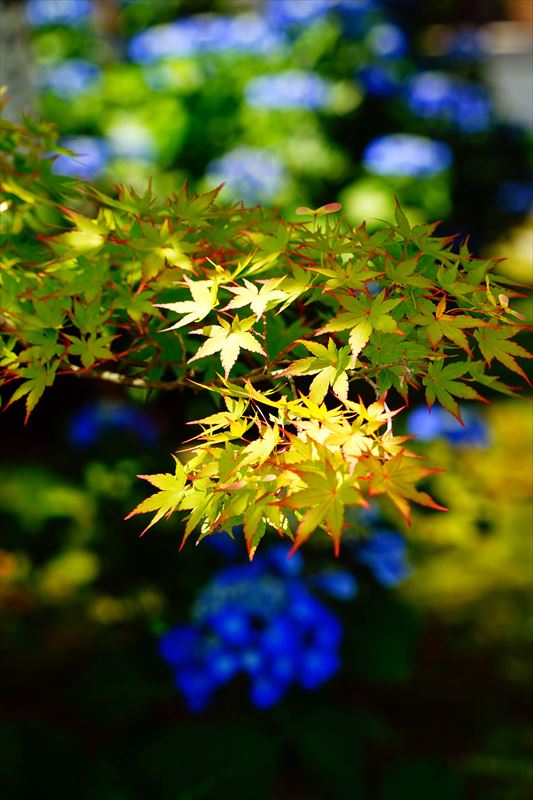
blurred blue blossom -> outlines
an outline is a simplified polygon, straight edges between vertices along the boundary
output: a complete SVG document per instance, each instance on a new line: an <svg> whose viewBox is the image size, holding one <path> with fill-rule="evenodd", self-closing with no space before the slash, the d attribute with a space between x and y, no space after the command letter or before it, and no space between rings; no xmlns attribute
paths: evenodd
<svg viewBox="0 0 533 800"><path fill-rule="evenodd" d="M340 668L339 650L342 639L342 627L337 617L314 596L299 575L301 561L286 558L290 547L284 545L273 548L249 564L232 566L220 571L200 593L193 609L193 622L170 630L159 640L159 653L175 672L175 681L191 711L201 710L209 704L216 689L238 674L248 675L250 683L250 700L257 708L266 709L279 702L291 686L299 685L305 689L314 690L332 677Z"/></svg>
<svg viewBox="0 0 533 800"><path fill-rule="evenodd" d="M88 17L92 13L93 0L27 0L26 9L27 18L30 24L36 26L62 24L67 25L75 25Z"/></svg>
<svg viewBox="0 0 533 800"><path fill-rule="evenodd" d="M520 181L506 181L499 187L496 199L499 207L511 214L522 214L528 212L533 206L533 183L524 183Z"/></svg>
<svg viewBox="0 0 533 800"><path fill-rule="evenodd" d="M487 447L489 437L487 425L475 411L469 408L461 408L461 415L465 426L462 426L458 420L440 406L433 406L430 412L426 406L419 406L410 413L407 419L407 427L410 434L415 435L422 441L429 441L439 438L443 438L455 445L462 445L472 447Z"/></svg>
<svg viewBox="0 0 533 800"><path fill-rule="evenodd" d="M254 78L248 83L245 89L245 96L248 103L253 106L266 108L279 109L301 108L314 110L323 108L330 100L332 92L330 82L313 73L300 70L291 70L270 75L265 75Z"/></svg>
<svg viewBox="0 0 533 800"><path fill-rule="evenodd" d="M408 577L411 571L406 559L406 543L402 536L397 532L385 530L379 530L372 533L371 538L356 547L356 559L369 568L377 581L386 587L393 587Z"/></svg>
<svg viewBox="0 0 533 800"><path fill-rule="evenodd" d="M230 51L260 53L267 53L283 44L283 37L269 26L266 20L255 14L243 14L232 16L222 16L211 14L201 14L177 20L168 24L155 26L141 32L131 39L128 48L129 57L136 63L149 64L165 58L174 58L185 57L207 52L219 52Z"/></svg>
<svg viewBox="0 0 533 800"><path fill-rule="evenodd" d="M286 169L281 159L275 154L267 150L245 146L238 146L212 162L208 165L206 173L209 179L217 183L227 183L228 188L233 196L240 199L249 204L271 202L285 188L287 181Z"/></svg>
<svg viewBox="0 0 533 800"><path fill-rule="evenodd" d="M108 161L109 153L107 145L102 139L86 136L64 139L60 145L76 153L72 156L62 155L58 156L53 165L53 171L57 174L91 180L101 175Z"/></svg>
<svg viewBox="0 0 533 800"><path fill-rule="evenodd" d="M463 27L452 31L446 43L446 54L452 61L456 62L461 61L466 63L479 60L483 57L483 36L481 30L471 27Z"/></svg>
<svg viewBox="0 0 533 800"><path fill-rule="evenodd" d="M528 183L517 181L506 181L499 187L497 195L497 203L499 208L509 213L515 214L526 213L533 208L533 183L529 182Z"/></svg>
<svg viewBox="0 0 533 800"><path fill-rule="evenodd" d="M322 17L331 10L336 0L301 0L267 0L264 7L265 16L275 25L281 27L298 24L306 24Z"/></svg>
<svg viewBox="0 0 533 800"><path fill-rule="evenodd" d="M406 98L408 106L413 113L424 118L437 118L446 121L467 133L477 133L486 130L491 121L491 107L488 95L484 88L476 84L466 82L444 73L431 71L421 73L413 78L407 88Z"/></svg>
<svg viewBox="0 0 533 800"><path fill-rule="evenodd" d="M400 87L400 81L393 63L382 63L380 64L370 64L359 69L355 76L357 80L366 90L368 94L380 97L390 97L397 93Z"/></svg>
<svg viewBox="0 0 533 800"><path fill-rule="evenodd" d="M132 433L145 444L152 445L157 441L157 431L155 425L142 409L122 403L99 402L91 404L82 409L71 418L67 430L68 438L71 444L81 448L93 446L107 432Z"/></svg>
<svg viewBox="0 0 533 800"><path fill-rule="evenodd" d="M93 87L99 79L101 73L99 68L94 64L82 59L67 59L60 62L56 66L44 68L39 78L39 82L45 87L64 99L71 99L76 97L81 93Z"/></svg>
<svg viewBox="0 0 533 800"><path fill-rule="evenodd" d="M377 56L390 59L399 58L406 54L408 46L407 38L402 29L395 25L388 23L383 23L372 26L367 36L367 42L372 52Z"/></svg>
<svg viewBox="0 0 533 800"><path fill-rule="evenodd" d="M373 139L367 146L362 157L363 164L369 172L380 175L393 176L410 176L420 178L431 176L448 168L452 162L452 151L445 143L424 137L408 134L390 134Z"/></svg>
<svg viewBox="0 0 533 800"><path fill-rule="evenodd" d="M376 0L266 0L264 11L265 15L272 25L281 28L299 25L307 25L322 18L332 12L337 12L344 21L356 20L375 9L377 5Z"/></svg>
<svg viewBox="0 0 533 800"><path fill-rule="evenodd" d="M355 598L358 592L358 587L357 582L352 573L347 570L335 569L331 569L322 572L312 577L312 585L335 599L343 601L347 601Z"/></svg>

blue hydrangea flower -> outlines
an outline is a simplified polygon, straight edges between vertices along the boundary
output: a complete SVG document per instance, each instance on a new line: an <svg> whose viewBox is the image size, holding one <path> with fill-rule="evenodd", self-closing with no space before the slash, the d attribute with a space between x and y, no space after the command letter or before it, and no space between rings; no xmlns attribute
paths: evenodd
<svg viewBox="0 0 533 800"><path fill-rule="evenodd" d="M387 97L392 96L399 91L401 84L396 72L395 65L391 63L383 63L379 64L370 64L361 68L356 74L356 79L366 90L369 95L373 95L379 97Z"/></svg>
<svg viewBox="0 0 533 800"><path fill-rule="evenodd" d="M533 207L533 183L526 183L518 181L505 181L499 188L497 195L497 203L499 208L509 213L515 214L526 213Z"/></svg>
<svg viewBox="0 0 533 800"><path fill-rule="evenodd" d="M422 178L436 174L450 167L453 158L451 150L445 143L424 137L408 134L390 134L373 139L367 146L362 157L363 163L367 170L374 174L386 176L407 176Z"/></svg>
<svg viewBox="0 0 533 800"><path fill-rule="evenodd" d="M424 72L415 76L410 82L407 88L407 103L411 111L420 117L429 118L437 116L446 117L451 117L453 109L454 83L452 77L444 73L434 72Z"/></svg>
<svg viewBox="0 0 533 800"><path fill-rule="evenodd" d="M84 20L92 13L93 0L27 0L26 9L26 15L30 24L36 26L64 24L62 25L75 25Z"/></svg>
<svg viewBox="0 0 533 800"><path fill-rule="evenodd" d="M81 448L94 446L106 432L133 433L139 440L148 445L153 445L157 439L157 433L154 423L142 410L122 403L96 403L85 407L72 417L68 426L67 433L70 443Z"/></svg>
<svg viewBox="0 0 533 800"><path fill-rule="evenodd" d="M245 146L238 146L212 162L208 165L206 174L211 181L217 183L226 183L229 190L234 198L243 200L248 204L272 202L287 184L287 175L285 167L281 159L275 154L267 150Z"/></svg>
<svg viewBox="0 0 533 800"><path fill-rule="evenodd" d="M357 546L356 553L357 560L368 567L378 582L387 587L395 586L406 578L410 574L411 570L406 560L406 546L405 541L399 533L393 531L383 530L373 533L368 540Z"/></svg>
<svg viewBox="0 0 533 800"><path fill-rule="evenodd" d="M382 23L372 27L367 36L367 42L371 50L376 56L390 59L399 58L406 54L407 50L407 38L403 31L398 26L388 23Z"/></svg>
<svg viewBox="0 0 533 800"><path fill-rule="evenodd" d="M426 406L419 406L410 413L407 419L407 427L410 434L415 435L422 441L429 441L439 438L446 439L455 445L474 447L485 447L488 443L488 428L480 416L473 410L469 408L461 408L461 415L465 426L462 426L459 421L440 406L433 406L430 412Z"/></svg>
<svg viewBox="0 0 533 800"><path fill-rule="evenodd" d="M60 144L76 154L72 156L60 155L54 162L52 171L57 174L74 177L78 177L85 180L91 180L101 176L106 166L109 155L107 144L102 139L86 136L64 139Z"/></svg>
<svg viewBox="0 0 533 800"><path fill-rule="evenodd" d="M172 629L159 639L159 651L162 658L172 667L177 668L189 663L191 656L198 652L201 644L201 636L200 631L189 625L185 625Z"/></svg>
<svg viewBox="0 0 533 800"><path fill-rule="evenodd" d="M331 12L337 12L344 21L357 19L378 7L375 0L267 0L264 9L265 16L277 27L282 28L301 25L307 25L321 19Z"/></svg>
<svg viewBox="0 0 533 800"><path fill-rule="evenodd" d="M330 11L335 0L315 0L267 0L264 9L265 16L275 25L280 27L307 24L321 18Z"/></svg>
<svg viewBox="0 0 533 800"><path fill-rule="evenodd" d="M297 685L308 690L314 690L331 678L340 668L340 647L342 639L342 627L337 617L316 598L298 575L300 565L287 569L289 546L277 546L266 552L265 557L257 557L252 564L236 565L221 570L200 593L193 608L192 623L168 631L159 641L159 653L175 672L175 681L191 711L201 710L207 706L217 688L233 679L236 674L248 675L250 682L250 700L257 708L266 709L279 702L291 687Z"/></svg>
<svg viewBox="0 0 533 800"><path fill-rule="evenodd" d="M491 109L489 97L485 89L478 85L465 82L444 73L436 72L423 72L413 78L407 88L406 98L408 107L416 115L425 118L437 118L447 121L466 133L477 133L486 130L491 121Z"/></svg>
<svg viewBox="0 0 533 800"><path fill-rule="evenodd" d="M454 98L453 111L453 120L457 128L469 134L481 133L490 127L492 116L490 100L487 92L483 87L473 84L466 84L458 87Z"/></svg>
<svg viewBox="0 0 533 800"><path fill-rule="evenodd" d="M200 53L233 51L237 52L268 53L281 45L284 41L282 35L271 28L266 20L255 14L243 14L232 16L222 16L211 14L193 16L177 20L168 24L151 27L133 37L128 46L128 54L132 61L142 64L150 64L166 58L176 58L192 56Z"/></svg>
<svg viewBox="0 0 533 800"><path fill-rule="evenodd" d="M245 96L248 103L253 106L265 108L280 109L302 108L313 110L324 108L329 103L331 96L331 87L329 82L314 73L301 70L291 70L280 73L256 77L249 82L245 89Z"/></svg>
<svg viewBox="0 0 533 800"><path fill-rule="evenodd" d="M68 59L59 62L56 66L44 69L40 79L40 83L59 97L66 99L74 98L91 88L97 83L101 73L100 69L94 64L83 59Z"/></svg>
<svg viewBox="0 0 533 800"><path fill-rule="evenodd" d="M312 584L323 592L338 600L347 601L355 598L358 592L358 585L356 580L352 573L346 570L337 569L324 571L313 577Z"/></svg>
<svg viewBox="0 0 533 800"><path fill-rule="evenodd" d="M456 62L461 61L465 63L476 61L483 57L482 32L478 29L469 27L453 30L447 41L445 52L452 62Z"/></svg>

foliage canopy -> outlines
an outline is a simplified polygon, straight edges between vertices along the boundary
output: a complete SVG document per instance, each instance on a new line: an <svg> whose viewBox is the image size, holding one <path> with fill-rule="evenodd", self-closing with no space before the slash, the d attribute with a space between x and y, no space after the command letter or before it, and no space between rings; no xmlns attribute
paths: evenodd
<svg viewBox="0 0 533 800"><path fill-rule="evenodd" d="M406 437L396 436L386 393L408 403L409 387L424 389L428 405L438 402L460 420L459 399L482 399L483 388L513 393L489 371L494 360L526 378L515 357L530 357L513 339L524 325L508 301L519 293L502 287L507 280L494 275L495 262L474 259L464 244L454 253L451 240L435 236L435 225L411 225L398 206L395 223L369 235L364 224L354 230L340 214L338 204L298 210L298 221L286 221L274 211L217 203L218 188L202 196L189 193L187 185L165 199L120 186L112 198L90 185L53 174L56 135L49 125L26 120L24 126L2 121L2 261L0 313L3 328L1 362L3 384L16 383L9 404L25 397L27 419L45 390L61 375L98 379L149 390L178 390L186 387L214 393L223 409L196 422L200 431L175 458L174 473L142 476L158 490L129 514L155 513L147 528L176 511L186 514L184 541L195 531L202 538L215 530L243 523L251 558L268 525L293 538L296 548L318 528L328 533L338 551L348 506L365 506L372 495L387 495L409 522L409 502L441 508L415 484L429 474L406 447ZM359 395L365 386L376 394L367 407Z"/></svg>

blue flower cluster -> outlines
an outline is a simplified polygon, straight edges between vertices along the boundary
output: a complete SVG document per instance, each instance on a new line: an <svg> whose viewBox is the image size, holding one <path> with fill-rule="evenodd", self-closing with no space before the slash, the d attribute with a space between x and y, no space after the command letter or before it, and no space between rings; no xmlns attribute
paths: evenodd
<svg viewBox="0 0 533 800"><path fill-rule="evenodd" d="M407 53L408 45L408 41L406 36L402 29L397 26L390 23L380 23L371 27L366 38L367 43L374 55L382 58L391 59L396 59L402 57Z"/></svg>
<svg viewBox="0 0 533 800"><path fill-rule="evenodd" d="M406 96L407 105L414 114L425 119L436 119L450 123L460 130L470 134L484 132L491 124L491 107L489 98L485 89L479 85L466 82L446 73L429 71L421 73L414 77L407 87Z"/></svg>
<svg viewBox="0 0 533 800"><path fill-rule="evenodd" d="M324 108L329 103L332 91L330 83L314 73L301 70L290 70L284 72L256 77L249 82L245 89L245 96L248 103L252 106L275 109L283 109L300 108L314 110Z"/></svg>
<svg viewBox="0 0 533 800"><path fill-rule="evenodd" d="M497 195L497 202L500 209L512 214L517 214L526 213L533 209L533 182L509 181L505 181L499 188Z"/></svg>
<svg viewBox="0 0 533 800"><path fill-rule="evenodd" d="M445 143L420 136L408 134L390 134L375 138L365 148L362 158L363 163L367 170L374 174L386 176L425 178L446 170L451 165L453 157L451 150Z"/></svg>
<svg viewBox="0 0 533 800"><path fill-rule="evenodd" d="M176 684L192 711L200 711L208 706L215 691L239 674L248 676L250 681L250 700L257 708L266 709L278 703L291 686L298 685L307 690L314 690L330 679L340 668L339 650L342 638L342 627L338 618L315 597L299 576L301 560L287 557L288 548L280 546L255 559L252 564L231 566L219 572L200 594L193 610L193 623L169 630L159 641L160 655L174 670Z"/></svg>
<svg viewBox="0 0 533 800"><path fill-rule="evenodd" d="M92 0L27 0L26 9L26 15L29 23L34 26L55 25L61 24L70 26L75 25L89 17L92 12L93 3Z"/></svg>
<svg viewBox="0 0 533 800"><path fill-rule="evenodd" d="M146 445L153 445L157 439L157 431L153 422L141 409L122 403L99 402L87 406L72 417L67 429L67 433L70 443L78 447L85 448L95 445L106 432L132 433Z"/></svg>
<svg viewBox="0 0 533 800"><path fill-rule="evenodd" d="M305 25L321 19L330 12L337 12L343 18L358 18L375 9L377 5L376 0L267 0L264 11L266 16L274 26L281 28L299 25Z"/></svg>
<svg viewBox="0 0 533 800"><path fill-rule="evenodd" d="M460 410L464 426L443 408L434 405L430 412L426 406L420 406L412 411L407 420L407 427L410 434L415 435L422 441L429 441L439 438L444 438L454 445L473 447L484 447L488 445L489 437L487 425L477 413L467 407Z"/></svg>
<svg viewBox="0 0 533 800"><path fill-rule="evenodd" d="M481 29L469 26L465 26L454 30L448 34L445 44L445 51L446 55L451 61L467 63L480 60L484 55L483 36Z"/></svg>
<svg viewBox="0 0 533 800"><path fill-rule="evenodd" d="M411 570L406 558L406 544L404 539L398 532L386 530L378 530L373 532L371 538L356 546L356 558L359 563L363 564L370 570L377 582L386 587L396 586L410 575Z"/></svg>
<svg viewBox="0 0 533 800"><path fill-rule="evenodd" d="M221 570L200 593L193 608L192 622L169 630L159 641L159 653L174 671L176 685L183 695L190 710L201 711L209 705L216 690L238 675L248 676L250 683L249 698L257 708L266 709L278 703L292 686L299 686L307 690L317 689L336 674L341 665L339 652L342 639L342 626L336 615L314 596L312 588L341 601L351 601L358 593L358 582L350 569L332 568L315 574L305 580L302 575L303 561L300 551L288 558L289 546L281 544L267 550L250 564L234 564ZM357 563L366 567L378 583L390 588L405 579L411 571L406 559L406 544L401 535L393 531L379 529L369 539L354 545L353 555ZM208 538L228 558L238 557L243 528L234 527L232 540L222 531Z"/></svg>
<svg viewBox="0 0 533 800"><path fill-rule="evenodd" d="M383 62L379 63L369 64L362 67L356 73L356 79L366 90L369 95L373 95L379 97L390 97L397 93L400 89L401 83L395 62Z"/></svg>
<svg viewBox="0 0 533 800"><path fill-rule="evenodd" d="M107 143L100 138L85 136L81 136L63 140L60 145L76 153L72 156L61 155L54 161L53 171L57 174L91 180L100 176L105 169L109 156L109 149Z"/></svg>
<svg viewBox="0 0 533 800"><path fill-rule="evenodd" d="M280 191L285 188L287 180L286 169L281 159L275 154L267 150L245 146L238 146L212 162L208 165L206 173L209 179L217 183L226 183L233 197L244 200L247 204L262 203L267 203L274 200Z"/></svg>
<svg viewBox="0 0 533 800"><path fill-rule="evenodd" d="M40 84L58 96L64 99L71 99L93 87L97 82L100 76L100 69L94 64L82 59L66 59L55 66L44 69L39 79Z"/></svg>
<svg viewBox="0 0 533 800"><path fill-rule="evenodd" d="M232 51L258 53L268 53L281 45L285 38L277 32L261 16L254 14L242 14L230 16L209 15L205 14L179 19L168 24L155 26L141 32L131 39L128 48L128 53L131 60L141 64L150 64L166 58L186 57L202 53Z"/></svg>

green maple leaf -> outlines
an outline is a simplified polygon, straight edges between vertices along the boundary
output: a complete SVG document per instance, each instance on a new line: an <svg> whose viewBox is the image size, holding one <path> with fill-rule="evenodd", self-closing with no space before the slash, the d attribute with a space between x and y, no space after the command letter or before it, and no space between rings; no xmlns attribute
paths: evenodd
<svg viewBox="0 0 533 800"><path fill-rule="evenodd" d="M346 505L367 505L357 487L355 478L347 473L347 465L343 462L335 467L326 455L318 470L315 465L308 470L304 466L291 468L306 483L306 488L296 492L280 502L280 506L304 512L296 530L293 551L299 547L310 535L315 530L320 527L326 530L333 540L335 555L339 552L340 541L344 526L344 510Z"/></svg>
<svg viewBox="0 0 533 800"><path fill-rule="evenodd" d="M241 349L260 354L265 355L263 348L249 331L255 321L254 317L247 318L241 321L237 315L231 324L225 320L219 317L219 325L205 327L200 331L195 331L191 333L206 335L207 339L193 357L189 359L189 363L201 358L219 352L226 379L237 359Z"/></svg>
<svg viewBox="0 0 533 800"><path fill-rule="evenodd" d="M183 318L168 328L163 329L163 332L180 328L192 322L198 322L204 319L217 304L217 284L216 280L198 281L194 281L185 276L183 277L188 286L193 299L189 301L182 301L171 303L160 303L154 304L156 307L170 310L180 314L186 314Z"/></svg>
<svg viewBox="0 0 533 800"><path fill-rule="evenodd" d="M245 286L227 287L235 296L226 307L228 309L249 306L256 316L257 321L261 318L266 310L285 300L288 295L282 290L277 287L285 280L285 276L280 277L257 282L263 284L260 288L255 284L245 278L244 279Z"/></svg>
<svg viewBox="0 0 533 800"><path fill-rule="evenodd" d="M426 398L430 408L436 400L463 424L458 406L454 398L485 401L472 387L457 379L469 372L471 364L467 362L457 362L445 365L443 359L429 363L428 373L423 382L426 387Z"/></svg>
<svg viewBox="0 0 533 800"><path fill-rule="evenodd" d="M434 349L444 336L448 339L471 355L471 352L467 337L463 332L463 328L478 328L487 324L480 320L469 316L461 315L457 316L444 315L431 321L426 328L426 334Z"/></svg>
<svg viewBox="0 0 533 800"><path fill-rule="evenodd" d="M357 357L369 340L373 330L392 333L396 331L398 327L397 322L388 312L402 302L401 298L385 300L385 289L374 298L370 298L365 295L356 298L349 295L339 296L339 303L348 310L341 313L317 332L321 333L339 331L350 329L349 340L352 356L351 366L354 366Z"/></svg>
<svg viewBox="0 0 533 800"><path fill-rule="evenodd" d="M510 370L520 375L531 385L529 378L513 357L517 356L529 359L533 357L529 352L515 342L509 341L520 329L516 327L509 327L507 328L486 328L475 332L475 336L478 342L482 354L489 366L494 358Z"/></svg>
<svg viewBox="0 0 533 800"><path fill-rule="evenodd" d="M350 351L348 347L337 348L334 342L330 337L327 348L317 343L304 340L296 340L304 345L313 356L297 360L280 375L315 375L309 390L309 397L314 404L320 405L324 399L329 388L342 400L347 400L349 384L347 370L350 359Z"/></svg>
<svg viewBox="0 0 533 800"><path fill-rule="evenodd" d="M369 456L366 461L370 476L370 495L386 494L396 506L410 525L411 519L409 501L438 510L445 511L448 510L434 501L429 494L418 490L415 485L418 481L439 470L434 470L420 467L410 458L405 457L402 451L383 462L373 456Z"/></svg>
<svg viewBox="0 0 533 800"><path fill-rule="evenodd" d="M164 516L168 516L176 510L183 499L186 480L186 474L182 465L176 457L174 457L176 465L175 474L138 475L138 477L147 481L160 490L144 500L133 509L125 518L126 520L138 514L156 511L156 513L150 522L142 532L141 536Z"/></svg>
<svg viewBox="0 0 533 800"><path fill-rule="evenodd" d="M459 314L458 315L446 314L446 296L445 294L435 309L432 303L426 300L420 302L422 309L421 313L415 315L413 321L425 327L427 336L434 350L443 338L448 339L471 355L470 345L462 329L486 327L489 323L471 316Z"/></svg>
<svg viewBox="0 0 533 800"><path fill-rule="evenodd" d="M106 360L113 359L113 354L110 348L110 341L109 337L104 338L99 337L95 334L91 334L85 339L72 336L68 337L71 343L69 347L69 355L75 355L79 356L85 369L91 367L96 360L101 359Z"/></svg>
<svg viewBox="0 0 533 800"><path fill-rule="evenodd" d="M57 368L58 362L54 364L45 366L38 365L20 369L17 376L27 379L14 392L9 401L8 406L15 402L26 395L26 412L24 424L26 424L32 411L43 394L46 388L52 385Z"/></svg>

